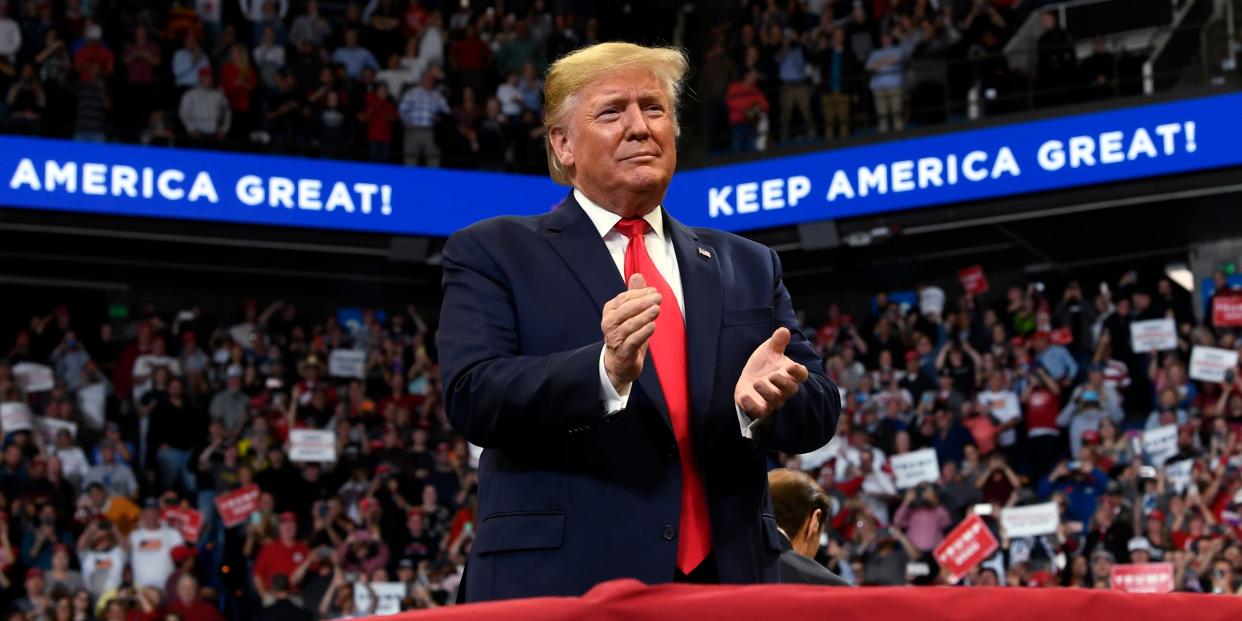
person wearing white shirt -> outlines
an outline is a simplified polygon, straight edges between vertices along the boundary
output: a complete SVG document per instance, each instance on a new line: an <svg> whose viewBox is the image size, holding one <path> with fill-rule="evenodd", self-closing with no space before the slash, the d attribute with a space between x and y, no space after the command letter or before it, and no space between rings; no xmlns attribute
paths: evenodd
<svg viewBox="0 0 1242 621"><path fill-rule="evenodd" d="M78 489L90 472L90 465L82 448L74 444L73 438L67 429L61 429L56 433L55 445L48 448L48 456L57 458L61 464L62 472L67 480Z"/></svg>
<svg viewBox="0 0 1242 621"><path fill-rule="evenodd" d="M0 0L0 57L6 58L9 62L13 62L22 44L22 35L21 30L15 20L8 16L8 0Z"/></svg>
<svg viewBox="0 0 1242 621"><path fill-rule="evenodd" d="M1017 441L1017 428L1022 422L1022 411L1017 395L1009 387L1003 372L996 371L989 378L988 390L979 392L977 398L981 411L991 415L999 426L996 441L999 448L1003 450L1013 447Z"/></svg>
<svg viewBox="0 0 1242 621"><path fill-rule="evenodd" d="M161 523L158 503L150 497L146 502L141 516L139 526L129 533L128 542L135 587L151 587L163 590L168 578L176 568L170 555L173 548L184 543L182 535L176 530Z"/></svg>
<svg viewBox="0 0 1242 621"><path fill-rule="evenodd" d="M97 598L118 588L121 584L127 559L125 548L119 545L119 534L114 525L102 519L90 521L77 542L82 579L92 597Z"/></svg>

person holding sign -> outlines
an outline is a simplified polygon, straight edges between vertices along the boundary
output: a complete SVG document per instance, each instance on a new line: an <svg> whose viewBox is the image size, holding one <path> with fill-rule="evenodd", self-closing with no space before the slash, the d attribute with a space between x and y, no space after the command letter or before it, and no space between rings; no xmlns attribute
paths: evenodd
<svg viewBox="0 0 1242 621"><path fill-rule="evenodd" d="M1087 382L1077 387L1056 419L1059 427L1068 429L1072 455L1078 455L1082 446L1082 435L1089 431L1098 432L1099 422L1105 418L1110 418L1116 423L1121 423L1124 418L1124 412L1121 407L1121 399L1114 388L1104 384L1102 371L1097 367L1090 370Z"/></svg>
<svg viewBox="0 0 1242 621"><path fill-rule="evenodd" d="M775 251L732 234L683 226L662 202L676 166L677 99L688 65L682 51L605 42L577 50L550 66L545 84L548 161L554 180L574 188L556 210L539 216L492 218L454 233L443 249L444 293L439 340L446 412L453 426L471 443L485 448L479 463L479 526L464 579L467 602L545 595L580 595L605 580L628 577L652 584L672 582L743 583L779 581L781 547L768 496L764 449L806 454L831 440L841 408L838 389L823 373L823 363L800 330Z"/></svg>

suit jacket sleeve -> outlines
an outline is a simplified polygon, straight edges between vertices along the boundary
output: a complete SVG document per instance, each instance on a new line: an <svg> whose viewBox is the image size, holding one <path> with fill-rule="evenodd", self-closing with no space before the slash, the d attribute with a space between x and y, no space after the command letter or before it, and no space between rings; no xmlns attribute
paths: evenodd
<svg viewBox="0 0 1242 621"><path fill-rule="evenodd" d="M598 363L603 345L601 341L573 350L543 356L521 355L518 337L517 312L507 276L469 229L451 236L442 254L444 297L438 340L447 414L453 426L473 444L491 449L533 439L546 440L589 428L603 420L605 411L600 398Z"/></svg>
<svg viewBox="0 0 1242 621"><path fill-rule="evenodd" d="M777 325L790 329L791 339L785 355L808 368L809 377L800 387L797 393L788 399L782 407L763 419L752 429L753 439L760 447L796 454L808 453L826 445L835 432L841 409L840 394L835 384L824 375L822 361L798 326L790 295L783 284L780 260L775 251L769 250L775 273L773 299L774 317Z"/></svg>

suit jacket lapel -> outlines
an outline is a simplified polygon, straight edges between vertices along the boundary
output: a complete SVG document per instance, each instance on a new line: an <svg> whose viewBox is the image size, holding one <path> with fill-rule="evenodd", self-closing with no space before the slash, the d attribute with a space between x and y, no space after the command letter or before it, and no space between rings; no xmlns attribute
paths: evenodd
<svg viewBox="0 0 1242 621"><path fill-rule="evenodd" d="M692 413L705 414L711 406L710 402L714 381L722 308L722 280L716 251L701 242L695 232L669 216L665 209L666 228L673 243L681 276L685 306L688 372Z"/></svg>
<svg viewBox="0 0 1242 621"><path fill-rule="evenodd" d="M571 193L548 218L544 226L547 239L592 298L601 317L604 304L623 291L626 285L596 228ZM641 374L636 383L640 394L659 414L670 436L672 432L668 411L651 356L648 352ZM632 394L631 400L640 395Z"/></svg>
<svg viewBox="0 0 1242 621"><path fill-rule="evenodd" d="M592 298L598 311L602 314L603 305L624 290L625 285L603 241L590 219L571 193L548 218L545 224L545 233L549 242L558 253Z"/></svg>

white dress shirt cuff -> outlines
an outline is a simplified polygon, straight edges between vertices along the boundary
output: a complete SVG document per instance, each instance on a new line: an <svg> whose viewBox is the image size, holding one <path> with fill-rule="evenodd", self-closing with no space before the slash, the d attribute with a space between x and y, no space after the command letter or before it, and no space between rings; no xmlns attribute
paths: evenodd
<svg viewBox="0 0 1242 621"><path fill-rule="evenodd" d="M606 416L611 416L625 409L631 390L631 383L626 383L619 392L613 385L607 374L604 362L604 350L601 349L599 364L599 373L601 382L600 397L603 402Z"/></svg>
<svg viewBox="0 0 1242 621"><path fill-rule="evenodd" d="M740 431L743 438L755 440L755 432L763 419L753 419L743 412L740 407L735 404L735 406L740 426Z"/></svg>

